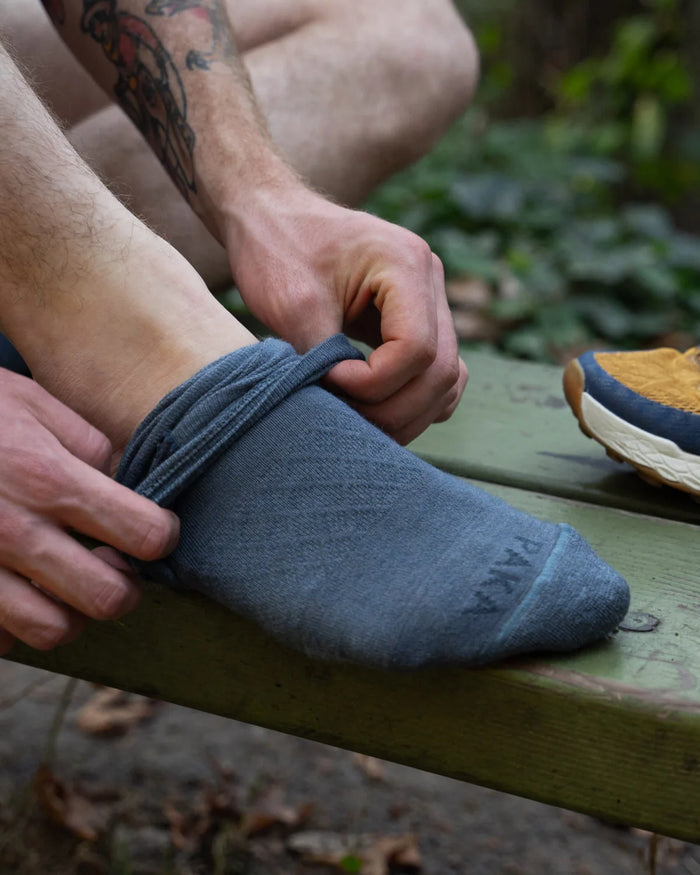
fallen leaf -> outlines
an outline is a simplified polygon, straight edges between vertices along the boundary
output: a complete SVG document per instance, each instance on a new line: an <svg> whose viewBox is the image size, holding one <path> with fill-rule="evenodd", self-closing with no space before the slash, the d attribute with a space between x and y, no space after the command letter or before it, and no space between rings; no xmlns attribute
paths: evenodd
<svg viewBox="0 0 700 875"><path fill-rule="evenodd" d="M418 870L422 867L422 860L417 837L412 834L406 834L402 839L402 843L394 848L391 852L390 861L392 864L406 868L412 868Z"/></svg>
<svg viewBox="0 0 700 875"><path fill-rule="evenodd" d="M217 786L205 784L191 797L188 807L183 811L171 800L164 805L164 812L169 824L172 843L178 850L191 854L200 849L206 837L210 837L223 822L237 822L241 816L237 795L231 775L222 773Z"/></svg>
<svg viewBox="0 0 700 875"><path fill-rule="evenodd" d="M286 802L279 787L274 786L259 796L252 807L243 814L239 827L240 832L246 837L253 836L276 826L284 826L288 828L297 829L307 821L313 809L313 804L308 802L303 803L293 806Z"/></svg>
<svg viewBox="0 0 700 875"><path fill-rule="evenodd" d="M352 753L351 758L354 763L371 779L377 781L382 781L385 776L385 766L384 762L372 756L358 753Z"/></svg>
<svg viewBox="0 0 700 875"><path fill-rule="evenodd" d="M389 875L391 865L399 865L406 868L420 869L422 863L416 835L408 834L396 836L379 836L371 834L343 834L321 831L305 831L291 835L286 844L290 850L301 855L304 862L334 866L346 872L358 871L362 875Z"/></svg>
<svg viewBox="0 0 700 875"><path fill-rule="evenodd" d="M493 296L492 288L483 280L479 278L454 279L446 284L446 292L448 300L451 306L467 309L482 309L488 306Z"/></svg>
<svg viewBox="0 0 700 875"><path fill-rule="evenodd" d="M455 330L459 338L463 340L477 340L491 342L497 341L503 333L503 327L495 318L488 314L477 311L453 310L452 317Z"/></svg>
<svg viewBox="0 0 700 875"><path fill-rule="evenodd" d="M117 689L104 687L99 689L89 701L81 708L76 717L76 724L84 733L100 735L118 735L126 733L129 728L151 717L160 703L154 700L124 692Z"/></svg>
<svg viewBox="0 0 700 875"><path fill-rule="evenodd" d="M165 803L163 811L168 822L172 844L178 850L190 854L197 850L202 838L208 831L211 825L211 819L208 812L197 815L190 811L183 812L177 808L173 802L169 801Z"/></svg>
<svg viewBox="0 0 700 875"><path fill-rule="evenodd" d="M95 842L105 830L109 819L110 808L91 797L85 789L76 784L70 785L53 775L47 764L40 764L34 777L34 787L38 804L53 822L82 839Z"/></svg>
<svg viewBox="0 0 700 875"><path fill-rule="evenodd" d="M287 847L292 851L301 855L304 861L330 865L340 865L343 860L358 850L360 837L324 831L309 831L297 832L288 838Z"/></svg>

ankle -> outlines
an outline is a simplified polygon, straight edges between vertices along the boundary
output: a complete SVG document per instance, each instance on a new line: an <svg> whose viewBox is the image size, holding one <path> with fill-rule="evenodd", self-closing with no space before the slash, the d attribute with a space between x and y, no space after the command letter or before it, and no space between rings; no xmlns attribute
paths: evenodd
<svg viewBox="0 0 700 875"><path fill-rule="evenodd" d="M32 314L32 329L13 339L38 382L107 435L119 454L138 424L165 394L221 355L257 340L216 301L190 264L164 241L141 225L137 230L122 261L101 274L84 277L69 296L63 295L58 302L52 300Z"/></svg>

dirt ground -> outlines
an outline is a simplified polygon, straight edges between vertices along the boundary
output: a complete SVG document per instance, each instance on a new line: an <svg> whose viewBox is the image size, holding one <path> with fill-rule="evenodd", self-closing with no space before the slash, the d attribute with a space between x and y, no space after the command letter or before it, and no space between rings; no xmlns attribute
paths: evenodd
<svg viewBox="0 0 700 875"><path fill-rule="evenodd" d="M172 705L98 689L82 681L69 690L67 679L0 660L0 875L64 875L100 873L131 875L328 875L333 873L447 875L624 875L655 872L659 875L700 875L700 846L603 824L594 819L541 804Z"/></svg>

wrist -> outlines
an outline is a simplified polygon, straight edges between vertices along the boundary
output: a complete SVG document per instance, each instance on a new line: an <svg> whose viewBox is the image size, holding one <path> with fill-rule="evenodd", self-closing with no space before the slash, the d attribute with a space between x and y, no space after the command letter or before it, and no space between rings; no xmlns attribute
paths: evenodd
<svg viewBox="0 0 700 875"><path fill-rule="evenodd" d="M249 186L223 201L219 213L220 238L225 245L230 261L234 264L245 258L247 254L253 255L259 246L280 245L285 249L290 237L295 238L301 221L310 219L330 204L323 197L310 189L296 176L292 174L269 175L257 185Z"/></svg>
<svg viewBox="0 0 700 875"><path fill-rule="evenodd" d="M205 222L213 233L228 248L245 239L249 228L261 224L291 198L298 197L300 192L306 191L305 187L293 170L286 165L282 159L273 154L260 161L256 161L256 166L242 169L240 173L231 173L229 167L218 184L215 180L202 199L205 204L207 215Z"/></svg>

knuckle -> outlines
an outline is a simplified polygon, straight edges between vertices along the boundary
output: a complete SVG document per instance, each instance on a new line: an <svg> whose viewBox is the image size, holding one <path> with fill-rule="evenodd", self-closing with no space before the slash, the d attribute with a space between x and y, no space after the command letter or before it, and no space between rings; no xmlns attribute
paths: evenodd
<svg viewBox="0 0 700 875"><path fill-rule="evenodd" d="M411 354L415 367L421 371L425 371L433 365L437 356L437 342L435 337L427 332L422 336L416 339L412 345Z"/></svg>
<svg viewBox="0 0 700 875"><path fill-rule="evenodd" d="M405 424L403 417L395 413L385 412L375 420L375 424L379 426L384 432L393 437L395 437L401 430Z"/></svg>
<svg viewBox="0 0 700 875"><path fill-rule="evenodd" d="M44 391L35 381L5 368L0 368L0 391L15 399L29 398L41 396Z"/></svg>
<svg viewBox="0 0 700 875"><path fill-rule="evenodd" d="M61 613L56 612L52 618L34 622L32 628L23 636L23 640L30 646L36 649L44 651L51 650L69 640L71 631L70 624L67 617Z"/></svg>
<svg viewBox="0 0 700 875"><path fill-rule="evenodd" d="M50 453L33 455L25 461L25 469L24 473L27 483L27 498L31 506L52 509L63 502L73 491L71 480L63 464Z"/></svg>
<svg viewBox="0 0 700 875"><path fill-rule="evenodd" d="M418 235L412 233L408 239L408 244L413 254L413 257L422 265L424 269L431 264L433 254L427 242Z"/></svg>
<svg viewBox="0 0 700 875"><path fill-rule="evenodd" d="M91 618L98 620L109 620L119 618L124 612L128 597L127 588L120 583L110 580L102 583L92 592L91 603L88 613Z"/></svg>
<svg viewBox="0 0 700 875"><path fill-rule="evenodd" d="M452 393L452 390L458 385L460 378L460 368L457 360L450 359L449 361L443 363L438 378L438 385L443 394Z"/></svg>
<svg viewBox="0 0 700 875"><path fill-rule="evenodd" d="M3 503L0 507L0 552L4 557L16 555L25 551L25 547L33 540L35 524L28 514L11 505Z"/></svg>
<svg viewBox="0 0 700 875"><path fill-rule="evenodd" d="M86 460L94 467L102 471L107 470L111 461L113 451L111 442L103 433L89 425L89 430L87 434L85 445Z"/></svg>
<svg viewBox="0 0 700 875"><path fill-rule="evenodd" d="M444 422L450 419L454 412L456 408L456 401L451 401L453 402L448 403L441 413L436 417L435 422L440 423Z"/></svg>
<svg viewBox="0 0 700 875"><path fill-rule="evenodd" d="M18 564L22 574L32 580L39 580L53 591L53 587L61 576L56 570L61 564L60 549L51 537L47 537L49 530L39 522L30 520L25 525L22 540L17 543L16 552Z"/></svg>

